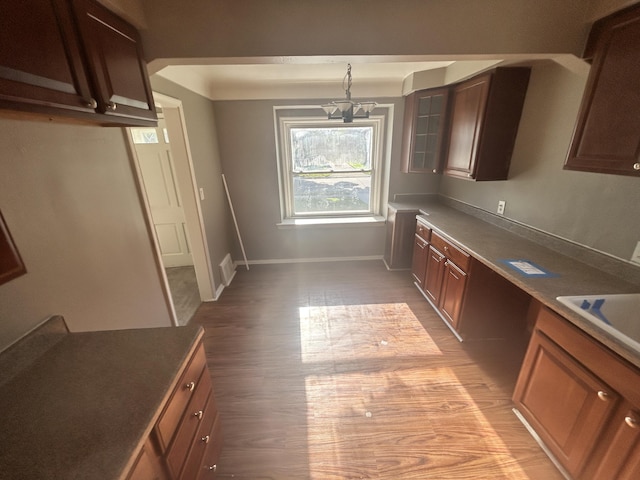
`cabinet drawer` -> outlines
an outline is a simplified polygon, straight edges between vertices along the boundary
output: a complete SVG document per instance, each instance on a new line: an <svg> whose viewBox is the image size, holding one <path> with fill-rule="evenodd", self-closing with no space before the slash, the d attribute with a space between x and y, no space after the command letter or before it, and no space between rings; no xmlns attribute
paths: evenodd
<svg viewBox="0 0 640 480"><path fill-rule="evenodd" d="M215 420L211 434L213 441L208 444L206 449L197 480L211 480L215 479L216 470L222 447L222 435L220 418L218 414Z"/></svg>
<svg viewBox="0 0 640 480"><path fill-rule="evenodd" d="M415 233L426 242L429 242L431 238L431 229L427 227L419 222L418 221L416 225L416 229Z"/></svg>
<svg viewBox="0 0 640 480"><path fill-rule="evenodd" d="M179 425L166 457L168 466L172 474L177 477L183 466L196 432L207 420L206 416L211 414L207 410L210 406L207 401L211 394L212 388L209 372L205 368L193 394L193 396L187 407L183 418Z"/></svg>
<svg viewBox="0 0 640 480"><path fill-rule="evenodd" d="M193 396L202 373L206 365L206 359L204 349L202 345L200 345L179 381L170 399L155 428L162 450L166 451L176 430L188 403Z"/></svg>
<svg viewBox="0 0 640 480"><path fill-rule="evenodd" d="M435 232L432 232L431 237L431 243L433 246L447 257L461 269L466 272L468 271L470 263L470 255L465 252L442 237Z"/></svg>
<svg viewBox="0 0 640 480"><path fill-rule="evenodd" d="M191 448L185 468L179 480L192 480L196 478L203 463L203 460L208 449L218 447L220 443L219 438L214 435L214 427L218 419L218 415L215 404L213 394L211 394L208 399L203 420L199 427Z"/></svg>

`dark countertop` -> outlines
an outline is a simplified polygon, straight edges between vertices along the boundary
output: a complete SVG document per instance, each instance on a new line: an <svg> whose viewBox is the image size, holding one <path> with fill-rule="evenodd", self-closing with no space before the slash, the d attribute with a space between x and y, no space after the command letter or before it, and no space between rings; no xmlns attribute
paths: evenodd
<svg viewBox="0 0 640 480"><path fill-rule="evenodd" d="M575 295L633 293L640 293L640 286L629 282L521 236L436 201L389 203L390 207L400 211L419 213L418 219L461 247L478 260L510 281L539 301L563 317L636 366L640 368L640 353L616 339L607 332L598 328L556 300L556 296ZM538 278L524 276L501 261L506 259L526 259L558 276Z"/></svg>
<svg viewBox="0 0 640 480"><path fill-rule="evenodd" d="M161 412L181 373L203 334L200 326L187 326L68 334L0 387L0 479L95 480L114 480L124 478Z"/></svg>

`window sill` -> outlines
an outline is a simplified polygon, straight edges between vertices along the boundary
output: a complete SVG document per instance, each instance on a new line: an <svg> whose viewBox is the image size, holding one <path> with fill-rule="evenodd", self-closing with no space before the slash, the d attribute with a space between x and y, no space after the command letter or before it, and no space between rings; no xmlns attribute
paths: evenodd
<svg viewBox="0 0 640 480"><path fill-rule="evenodd" d="M371 226L384 225L386 221L384 217L377 215L370 215L368 216L338 217L310 218L293 218L285 219L276 225L280 229L294 228L332 227L348 227Z"/></svg>

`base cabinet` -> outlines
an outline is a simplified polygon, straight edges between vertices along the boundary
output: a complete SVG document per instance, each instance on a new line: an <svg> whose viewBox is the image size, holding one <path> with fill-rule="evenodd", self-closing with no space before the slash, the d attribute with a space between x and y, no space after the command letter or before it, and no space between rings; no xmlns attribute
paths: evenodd
<svg viewBox="0 0 640 480"><path fill-rule="evenodd" d="M517 409L562 466L573 478L593 480L606 478L610 480L640 478L640 441L638 405L640 372L548 309L542 308L539 313L513 397Z"/></svg>
<svg viewBox="0 0 640 480"><path fill-rule="evenodd" d="M530 301L530 296L501 276L472 257L452 240L445 239L443 234L432 229L427 222L418 217L415 239L412 272L415 283L440 316L454 331L459 339L500 338L519 336L524 332Z"/></svg>
<svg viewBox="0 0 640 480"><path fill-rule="evenodd" d="M181 480L214 479L222 444L222 439L219 416L216 406L210 375L206 363L204 348L201 344L196 350L180 379L152 432L147 445L157 445L158 454L165 476L151 477L139 476L128 478ZM153 457L146 446L142 455L148 456L141 465L149 464ZM149 468L144 466L143 473ZM137 465L133 471L138 470Z"/></svg>
<svg viewBox="0 0 640 480"><path fill-rule="evenodd" d="M384 258L385 264L389 270L396 270L409 269L412 264L412 249L414 238L414 234L416 227L416 216L419 211L397 211L395 208L389 207L387 216L386 227L386 240Z"/></svg>

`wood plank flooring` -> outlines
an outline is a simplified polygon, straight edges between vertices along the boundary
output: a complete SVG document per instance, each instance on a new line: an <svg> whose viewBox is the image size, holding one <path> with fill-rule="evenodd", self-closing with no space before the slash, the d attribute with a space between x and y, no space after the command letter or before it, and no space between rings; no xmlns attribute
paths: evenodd
<svg viewBox="0 0 640 480"><path fill-rule="evenodd" d="M250 271L241 269L217 302L203 303L191 321L205 326L205 346L223 426L224 444L216 478L246 480L271 479L463 479L558 480L563 479L513 413L510 399L523 351L515 341L458 342L413 285L408 272L390 272L378 261L252 266Z"/></svg>

